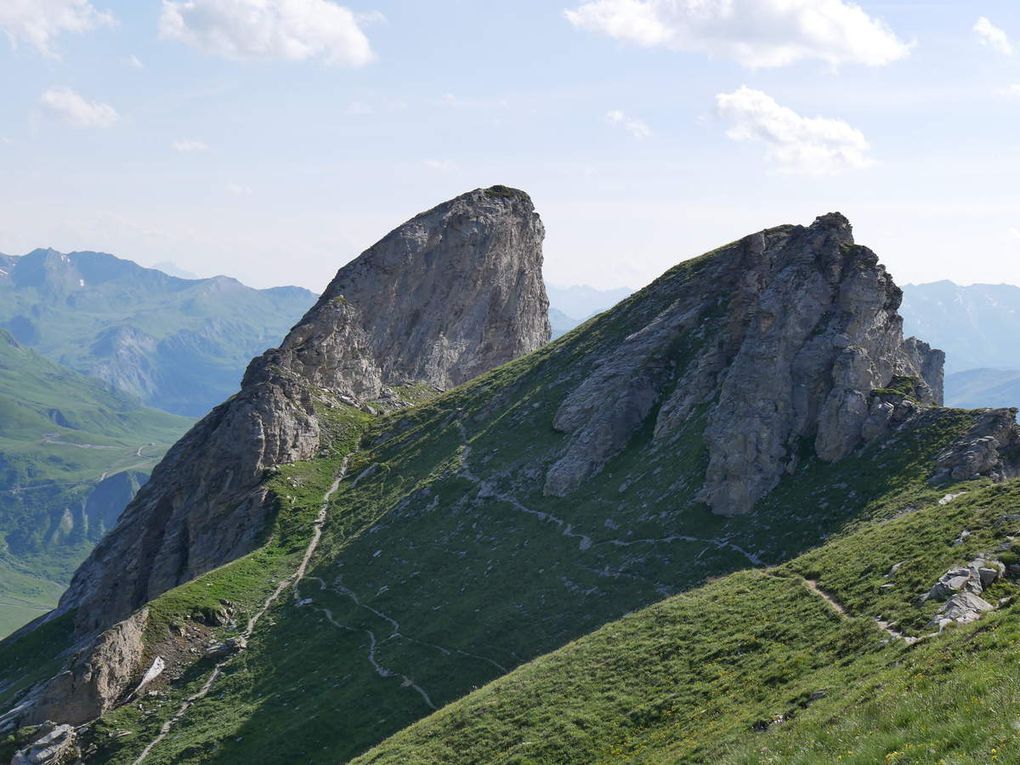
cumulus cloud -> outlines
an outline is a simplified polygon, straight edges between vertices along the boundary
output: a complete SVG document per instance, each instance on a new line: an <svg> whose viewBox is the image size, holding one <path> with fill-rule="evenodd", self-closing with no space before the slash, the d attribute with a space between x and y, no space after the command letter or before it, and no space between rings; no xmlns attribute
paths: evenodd
<svg viewBox="0 0 1020 765"><path fill-rule="evenodd" d="M987 17L980 17L974 25L973 30L980 39L981 43L1006 56L1014 56L1015 50L1006 32L992 23Z"/></svg>
<svg viewBox="0 0 1020 765"><path fill-rule="evenodd" d="M160 37L181 42L211 54L229 58L278 58L292 60L318 59L330 64L360 68L374 58L369 41L361 27L362 22L374 20L376 16L358 16L348 9L328 0L164 0L160 22Z"/></svg>
<svg viewBox="0 0 1020 765"><path fill-rule="evenodd" d="M731 125L726 135L734 141L751 141L765 145L767 160L777 165L782 172L823 175L865 167L873 163L869 156L870 146L862 133L842 120L820 117L804 117L789 108L780 105L766 93L745 86L731 93L716 95L717 113Z"/></svg>
<svg viewBox="0 0 1020 765"><path fill-rule="evenodd" d="M97 10L88 0L6 0L0 3L0 28L14 47L21 43L29 44L45 55L54 56L53 43L63 33L81 33L115 21L111 14Z"/></svg>
<svg viewBox="0 0 1020 765"><path fill-rule="evenodd" d="M629 116L619 110L611 110L606 115L606 120L611 124L620 126L625 129L636 139L641 139L649 137L652 132L649 126L641 120Z"/></svg>
<svg viewBox="0 0 1020 765"><path fill-rule="evenodd" d="M172 142L171 146L176 151L180 153L190 153L205 152L209 150L209 146L203 141L195 139L179 139Z"/></svg>
<svg viewBox="0 0 1020 765"><path fill-rule="evenodd" d="M51 88L44 92L39 101L48 113L69 125L79 128L103 128L112 126L118 121L119 115L113 107L107 104L87 100L71 88Z"/></svg>
<svg viewBox="0 0 1020 765"><path fill-rule="evenodd" d="M840 0L590 0L564 13L574 26L647 47L662 47L731 58L750 68L784 66L801 60L818 59L833 65L859 63L875 66L888 64L908 55L911 46L900 40L884 22L868 15L860 6Z"/></svg>

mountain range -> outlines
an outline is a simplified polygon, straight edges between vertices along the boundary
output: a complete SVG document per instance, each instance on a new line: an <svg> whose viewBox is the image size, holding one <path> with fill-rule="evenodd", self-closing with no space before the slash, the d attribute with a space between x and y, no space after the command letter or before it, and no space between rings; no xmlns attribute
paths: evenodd
<svg viewBox="0 0 1020 765"><path fill-rule="evenodd" d="M758 232L689 261L552 343L541 270L544 227L526 193L494 186L469 192L412 218L342 269L281 345L252 360L239 393L211 411L173 448L77 573L57 609L0 643L0 754L25 757L44 750L96 762L520 762L1008 762L1020 757L1011 703L1018 620L1020 437L1014 410L943 409L943 352L903 333L900 289L839 213Z"/></svg>
<svg viewBox="0 0 1020 765"><path fill-rule="evenodd" d="M237 390L243 370L249 359L280 340L314 302L315 294L295 286L256 291L227 276L193 280L177 278L104 253L88 252L61 253L51 249L39 249L22 256L0 256L0 324L21 344L70 369L102 380L113 389L138 399L143 404L186 416L200 416Z"/></svg>
<svg viewBox="0 0 1020 765"><path fill-rule="evenodd" d="M946 397L949 404L962 407L989 406L1020 406L1020 286L980 284L961 286L948 281L927 284L905 286L904 313L907 330L929 338L947 353Z"/></svg>
<svg viewBox="0 0 1020 765"><path fill-rule="evenodd" d="M113 525L153 466L191 424L190 419L143 407L136 401L110 390L100 382L56 365L17 343L6 330L0 330L0 508L0 602L0 634L5 634L54 606L75 568L94 545Z"/></svg>

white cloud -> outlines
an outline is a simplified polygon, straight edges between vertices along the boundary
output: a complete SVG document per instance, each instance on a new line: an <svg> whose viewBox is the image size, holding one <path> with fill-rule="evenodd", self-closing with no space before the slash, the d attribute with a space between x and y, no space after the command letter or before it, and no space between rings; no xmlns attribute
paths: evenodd
<svg viewBox="0 0 1020 765"><path fill-rule="evenodd" d="M1020 83L1016 84L1012 84L1004 88L999 91L1001 95L1010 98L1020 98Z"/></svg>
<svg viewBox="0 0 1020 765"><path fill-rule="evenodd" d="M232 183L227 186L227 191L233 195L245 197L253 195L253 190L250 186L234 183Z"/></svg>
<svg viewBox="0 0 1020 765"><path fill-rule="evenodd" d="M363 66L374 58L369 41L360 24L375 18L356 15L347 8L326 0L164 0L160 23L160 37L187 44L211 54L232 58L266 57L293 60L320 59L327 63L355 67Z"/></svg>
<svg viewBox="0 0 1020 765"><path fill-rule="evenodd" d="M0 28L6 35L11 45L15 47L22 42L29 44L45 55L54 56L52 46L58 36L65 32L81 33L115 21L109 13L99 11L87 0L1 0L0 5Z"/></svg>
<svg viewBox="0 0 1020 765"><path fill-rule="evenodd" d="M650 128L644 121L629 116L619 110L611 110L606 115L606 120L611 124L618 125L624 128L636 139L641 139L649 137L652 133Z"/></svg>
<svg viewBox="0 0 1020 765"><path fill-rule="evenodd" d="M865 167L873 163L869 156L870 146L862 133L842 120L819 117L804 117L789 108L780 105L766 93L745 86L731 93L719 94L716 98L718 114L732 125L726 135L734 141L754 141L765 145L767 160L776 164L783 172L821 175Z"/></svg>
<svg viewBox="0 0 1020 765"><path fill-rule="evenodd" d="M1010 235L1016 240L1020 241L1020 229L1016 228L1010 228Z"/></svg>
<svg viewBox="0 0 1020 765"><path fill-rule="evenodd" d="M130 55L125 61L127 65L133 68L140 69L144 68L144 65L138 57L134 55Z"/></svg>
<svg viewBox="0 0 1020 765"><path fill-rule="evenodd" d="M990 47L1001 54L1008 56L1012 56L1015 52L1014 48L1005 31L994 25L987 17L980 17L974 25L973 30L978 36L982 44Z"/></svg>
<svg viewBox="0 0 1020 765"><path fill-rule="evenodd" d="M87 100L70 88L51 88L44 92L40 100L43 106L51 115L72 126L80 128L103 128L112 126L118 121L119 115L113 107L107 104Z"/></svg>
<svg viewBox="0 0 1020 765"><path fill-rule="evenodd" d="M859 63L875 66L884 65L908 55L911 46L900 40L884 22L868 15L860 6L840 0L588 0L573 10L564 11L567 18L574 26L646 47L664 47L731 58L748 67L777 67L808 59L819 59L832 65Z"/></svg>
<svg viewBox="0 0 1020 765"><path fill-rule="evenodd" d="M171 147L176 151L180 153L190 153L205 152L209 150L209 146L203 141L195 139L179 139L172 142Z"/></svg>

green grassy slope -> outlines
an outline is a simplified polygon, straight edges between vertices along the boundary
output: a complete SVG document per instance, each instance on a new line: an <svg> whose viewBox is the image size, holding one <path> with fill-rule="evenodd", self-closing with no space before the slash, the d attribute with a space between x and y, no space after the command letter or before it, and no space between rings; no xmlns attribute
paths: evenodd
<svg viewBox="0 0 1020 765"><path fill-rule="evenodd" d="M543 497L538 472L556 456L564 438L548 426L563 395L586 373L592 348L612 342L655 307L653 296L631 301L531 356L498 369L430 403L377 420L351 460L349 477L334 497L323 539L300 594L311 602L280 601L209 696L197 702L146 762L344 762L408 725L516 667L642 607L735 571L793 558L863 517L879 514L905 498L931 504L943 495L925 485L933 456L973 422L967 413L943 411L835 466L809 459L749 516L727 519L712 515L694 500L705 468L701 416L662 449L644 431L598 476L567 500ZM130 762L204 675L197 669L144 708L124 707L103 719L97 739L97 761ZM807 637L799 652L829 643L829 634ZM215 571L194 587L219 587ZM312 497L292 505L292 510L308 513ZM693 263L668 275L682 280ZM818 606L808 599L798 609Z"/></svg>
<svg viewBox="0 0 1020 765"><path fill-rule="evenodd" d="M64 254L50 250L37 250L0 267L0 328L8 329L19 341L52 360L100 379L149 405L187 416L200 416L235 392L250 358L275 345L312 304L316 296L304 289L287 287L257 291L227 277L196 280L179 279L103 253L83 252Z"/></svg>
<svg viewBox="0 0 1020 765"><path fill-rule="evenodd" d="M916 600L948 568L981 552L1009 546L1016 531L1020 481L1004 485L977 485L946 507L918 487L904 488L870 505L855 526L818 548L774 569L734 574L620 620L489 685L402 732L356 761L360 763L593 763L597 762L692 763L983 763L1020 761L1020 737L1016 733L1017 672L1020 667L1020 616L1011 602L976 624L955 627L912 646L891 637L876 623L879 616L908 635L921 636L936 604L917 605ZM1015 582L998 583L987 597L1014 598L1020 591ZM953 542L964 528L972 533L963 546ZM842 606L842 614L811 585ZM886 576L893 564L901 564L894 576Z"/></svg>
<svg viewBox="0 0 1020 765"><path fill-rule="evenodd" d="M105 389L100 383L60 367L15 343L9 334L0 330L0 507L0 601L6 602L0 622L0 636L39 614L39 610L53 606L69 576L94 543L115 520L126 499L171 444L191 425L188 419L145 408Z"/></svg>

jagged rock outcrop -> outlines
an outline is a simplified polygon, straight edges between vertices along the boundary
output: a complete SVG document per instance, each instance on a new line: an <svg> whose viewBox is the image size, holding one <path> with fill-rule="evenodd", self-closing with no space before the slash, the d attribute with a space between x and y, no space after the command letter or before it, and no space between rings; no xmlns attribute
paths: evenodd
<svg viewBox="0 0 1020 765"><path fill-rule="evenodd" d="M902 295L873 252L854 243L850 223L838 212L820 217L810 227L784 226L757 233L672 271L642 293L666 307L598 361L592 374L567 397L554 418L555 429L572 435L565 453L547 472L545 491L560 497L572 491L623 448L658 406L654 435L665 444L699 408L707 407L705 434L709 457L702 497L716 513L730 515L746 512L795 466L806 442L822 460L835 461L852 452L867 436L879 435L892 419L894 411L873 412L872 392L898 378L912 378L918 405L941 403L943 355L920 341L904 341L898 309Z"/></svg>
<svg viewBox="0 0 1020 765"><path fill-rule="evenodd" d="M40 727L39 736L26 747L16 752L10 761L10 765L72 765L81 762L76 730L69 724L54 725L49 723Z"/></svg>
<svg viewBox="0 0 1020 765"><path fill-rule="evenodd" d="M937 469L930 482L934 485L981 478L989 478L999 481L1020 476L1020 426L1016 422L1017 408L981 410L976 423L964 436L955 442L937 458Z"/></svg>
<svg viewBox="0 0 1020 765"><path fill-rule="evenodd" d="M110 533L77 572L56 613L75 609L79 635L107 627L161 593L255 548L270 511L261 483L267 468L314 456L320 448L319 409L343 399L367 402L404 383L423 383L444 389L536 348L549 339L548 304L542 280L542 224L527 194L503 186L467 193L413 218L343 268L316 303L280 346L251 362L240 392L207 415L171 450Z"/></svg>

